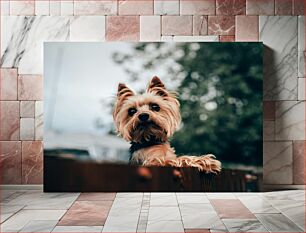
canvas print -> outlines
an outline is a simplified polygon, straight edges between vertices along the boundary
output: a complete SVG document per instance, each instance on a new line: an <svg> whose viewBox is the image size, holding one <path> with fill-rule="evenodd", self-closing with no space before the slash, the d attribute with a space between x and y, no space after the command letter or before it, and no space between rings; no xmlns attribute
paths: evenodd
<svg viewBox="0 0 306 233"><path fill-rule="evenodd" d="M44 45L45 120L44 127L44 187L46 191L226 191L260 191L262 178L262 51L262 43L202 43L198 42L180 43L169 42L161 43L129 43L125 42L99 43L73 43L51 42Z"/></svg>

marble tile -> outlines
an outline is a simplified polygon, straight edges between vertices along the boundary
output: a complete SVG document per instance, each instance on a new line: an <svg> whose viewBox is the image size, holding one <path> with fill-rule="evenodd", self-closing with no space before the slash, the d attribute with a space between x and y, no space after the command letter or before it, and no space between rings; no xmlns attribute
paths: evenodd
<svg viewBox="0 0 306 233"><path fill-rule="evenodd" d="M234 35L235 33L235 17L233 16L208 16L208 34L211 35Z"/></svg>
<svg viewBox="0 0 306 233"><path fill-rule="evenodd" d="M177 193L177 200L179 204L188 204L201 203L208 204L210 203L208 199L204 193L201 195L196 195L181 194Z"/></svg>
<svg viewBox="0 0 306 233"><path fill-rule="evenodd" d="M85 233L92 232L94 233L101 232L103 228L103 226L56 226L53 230L52 232L69 232L73 233L78 232L83 232Z"/></svg>
<svg viewBox="0 0 306 233"><path fill-rule="evenodd" d="M270 232L257 220L249 220L231 219L224 219L223 221L230 233L231 232Z"/></svg>
<svg viewBox="0 0 306 233"><path fill-rule="evenodd" d="M116 194L116 198L129 198L127 199L134 198L138 198L140 201L143 197L143 193L139 192L127 193L129 192L119 192L117 193Z"/></svg>
<svg viewBox="0 0 306 233"><path fill-rule="evenodd" d="M103 1L74 1L74 15L116 15L117 13L117 0L107 0Z"/></svg>
<svg viewBox="0 0 306 233"><path fill-rule="evenodd" d="M219 15L245 15L246 13L246 1L244 0L216 0L216 14Z"/></svg>
<svg viewBox="0 0 306 233"><path fill-rule="evenodd" d="M5 221L13 215L19 211L25 206L23 205L12 205L2 204L0 205L1 211L1 216L0 214L1 222L1 223Z"/></svg>
<svg viewBox="0 0 306 233"><path fill-rule="evenodd" d="M115 199L116 195L116 193L105 193L95 192L92 192L88 193L81 193L77 200L80 201L113 201Z"/></svg>
<svg viewBox="0 0 306 233"><path fill-rule="evenodd" d="M305 15L305 1L303 0L293 0L293 15Z"/></svg>
<svg viewBox="0 0 306 233"><path fill-rule="evenodd" d="M73 204L64 216L59 222L58 225L67 226L97 226L104 225L105 222L112 204L112 201L77 201L73 203Z"/></svg>
<svg viewBox="0 0 306 233"><path fill-rule="evenodd" d="M11 196L15 193L16 193L16 190L0 190L0 202L3 203L3 201Z"/></svg>
<svg viewBox="0 0 306 233"><path fill-rule="evenodd" d="M263 42L265 46L264 51L264 100L297 100L297 21L297 17L289 16L259 16L259 40Z"/></svg>
<svg viewBox="0 0 306 233"><path fill-rule="evenodd" d="M214 15L216 10L215 1L213 0L203 0L199 1L189 0L181 0L180 3L180 14L183 15Z"/></svg>
<svg viewBox="0 0 306 233"><path fill-rule="evenodd" d="M193 18L193 35L198 36L207 35L208 33L208 20L207 16L202 16L194 15Z"/></svg>
<svg viewBox="0 0 306 233"><path fill-rule="evenodd" d="M211 199L210 201L216 211L221 219L256 219L254 215L244 206L240 200L236 199L225 199L227 200L221 199Z"/></svg>
<svg viewBox="0 0 306 233"><path fill-rule="evenodd" d="M184 233L184 230L183 225L181 221L148 221L146 232L175 232L180 233L178 232Z"/></svg>
<svg viewBox="0 0 306 233"><path fill-rule="evenodd" d="M262 193L262 196L266 199L270 201L273 200L284 200L301 201L305 201L305 191L303 190L290 190L288 191L279 191L264 193Z"/></svg>
<svg viewBox="0 0 306 233"><path fill-rule="evenodd" d="M162 16L162 34L163 36L172 35L179 36L177 35L183 36L192 35L192 16Z"/></svg>
<svg viewBox="0 0 306 233"><path fill-rule="evenodd" d="M2 197L1 195L1 204L6 204L11 205L7 203L9 203L14 199L24 194L25 193L24 191L10 190L2 190L1 193ZM11 195L7 196L6 197L7 194L4 192L6 191L13 191L13 193ZM4 194L5 194L6 194L5 196ZM3 198L3 194L4 196Z"/></svg>
<svg viewBox="0 0 306 233"><path fill-rule="evenodd" d="M222 42L235 42L235 36L233 35L228 35L230 36L224 35L220 35L219 37L219 41Z"/></svg>
<svg viewBox="0 0 306 233"><path fill-rule="evenodd" d="M274 15L274 0L246 0L246 14L249 15Z"/></svg>
<svg viewBox="0 0 306 233"><path fill-rule="evenodd" d="M61 3L61 14L62 16L67 15L73 15L74 11L73 9L74 7L74 1L72 0L62 0Z"/></svg>
<svg viewBox="0 0 306 233"><path fill-rule="evenodd" d="M35 133L34 132L34 118L21 118L20 121L20 140L34 140Z"/></svg>
<svg viewBox="0 0 306 233"><path fill-rule="evenodd" d="M306 100L305 91L306 87L305 78L298 78L298 100Z"/></svg>
<svg viewBox="0 0 306 233"><path fill-rule="evenodd" d="M210 233L210 230L208 229L185 229L185 233Z"/></svg>
<svg viewBox="0 0 306 233"><path fill-rule="evenodd" d="M236 37L236 41L251 42L258 41L259 37L259 27L258 23L259 21L258 16L236 16L236 25L235 27L236 31L235 35Z"/></svg>
<svg viewBox="0 0 306 233"><path fill-rule="evenodd" d="M119 15L152 15L153 13L153 0L140 0L142 1L136 0L118 0L118 9Z"/></svg>
<svg viewBox="0 0 306 233"><path fill-rule="evenodd" d="M179 15L179 0L165 0L161 1L154 1L154 14L157 15Z"/></svg>
<svg viewBox="0 0 306 233"><path fill-rule="evenodd" d="M14 0L10 0L10 15L34 15L35 7L35 1L33 0L18 0L20 1Z"/></svg>
<svg viewBox="0 0 306 233"><path fill-rule="evenodd" d="M23 141L22 144L22 183L25 184L42 184L43 182L43 145L42 141Z"/></svg>
<svg viewBox="0 0 306 233"><path fill-rule="evenodd" d="M43 101L36 101L35 104L35 140L43 140Z"/></svg>
<svg viewBox="0 0 306 233"><path fill-rule="evenodd" d="M5 16L1 21L1 44L2 67L18 67L18 74L43 74L43 42L50 41L67 41L69 38L69 25L70 17L62 17L56 16L52 17L38 16L27 17L21 16Z"/></svg>
<svg viewBox="0 0 306 233"><path fill-rule="evenodd" d="M292 165L292 141L286 142L264 142L264 146L263 151L264 151L263 162L263 179L265 184L293 184Z"/></svg>
<svg viewBox="0 0 306 233"><path fill-rule="evenodd" d="M35 101L20 101L20 117L31 118L33 118L35 115Z"/></svg>
<svg viewBox="0 0 306 233"><path fill-rule="evenodd" d="M168 42L173 41L174 37L175 36L161 36L161 42Z"/></svg>
<svg viewBox="0 0 306 233"><path fill-rule="evenodd" d="M165 220L169 221L173 220L177 220L177 221L181 220L181 216L180 214L179 207L177 206L162 206L164 207L156 206L150 206L149 211L148 221L158 221Z"/></svg>
<svg viewBox="0 0 306 233"><path fill-rule="evenodd" d="M219 193L213 192L215 193L206 193L206 195L208 198L209 199L236 199L236 196L232 193Z"/></svg>
<svg viewBox="0 0 306 233"><path fill-rule="evenodd" d="M17 69L1 69L0 72L0 84L1 82L0 91L0 100L17 100Z"/></svg>
<svg viewBox="0 0 306 233"><path fill-rule="evenodd" d="M274 141L275 139L275 122L273 121L265 121L267 120L263 121L263 140L266 141Z"/></svg>
<svg viewBox="0 0 306 233"><path fill-rule="evenodd" d="M170 194L162 195L152 195L150 201L150 206L177 206L178 204L176 196L174 193Z"/></svg>
<svg viewBox="0 0 306 233"><path fill-rule="evenodd" d="M276 117L275 126L276 140L305 140L305 103L300 101L280 101L276 103Z"/></svg>
<svg viewBox="0 0 306 233"><path fill-rule="evenodd" d="M266 120L273 120L274 122L275 118L275 101L264 101L263 104L263 119Z"/></svg>
<svg viewBox="0 0 306 233"><path fill-rule="evenodd" d="M70 41L78 41L82 42L83 41L98 42L105 41L105 16L76 16L78 17L74 17L72 21L71 19L70 30Z"/></svg>
<svg viewBox="0 0 306 233"><path fill-rule="evenodd" d="M58 221L56 220L35 220L31 221L23 227L20 231L21 232L51 232L54 228L56 225Z"/></svg>
<svg viewBox="0 0 306 233"><path fill-rule="evenodd" d="M50 15L50 2L47 0L36 0L35 3L35 15Z"/></svg>
<svg viewBox="0 0 306 233"><path fill-rule="evenodd" d="M197 42L217 42L219 41L219 37L217 36L175 36L171 39L173 39L173 41L182 42L188 42L192 41Z"/></svg>
<svg viewBox="0 0 306 233"><path fill-rule="evenodd" d="M256 214L256 216L258 219L264 226L267 229L271 232L302 232L302 230L291 221L283 215L281 214Z"/></svg>
<svg viewBox="0 0 306 233"><path fill-rule="evenodd" d="M10 1L8 0L3 0L5 1L0 1L1 7L1 14L2 16L7 15L11 14L10 13Z"/></svg>
<svg viewBox="0 0 306 233"><path fill-rule="evenodd" d="M255 214L260 213L281 213L273 207L267 200L265 200L258 196L243 196L245 197L240 197L239 199L251 212ZM259 230L258 232L260 232Z"/></svg>
<svg viewBox="0 0 306 233"><path fill-rule="evenodd" d="M58 220L64 215L65 211L66 210L21 210L6 221L1 225L1 230L5 232L14 232L19 231L28 224L28 222L36 220L43 220L47 221L48 220Z"/></svg>
<svg viewBox="0 0 306 233"><path fill-rule="evenodd" d="M19 75L18 78L18 99L21 100L42 100L43 96L43 79L41 75Z"/></svg>
<svg viewBox="0 0 306 233"><path fill-rule="evenodd" d="M17 101L1 101L0 108L1 115L0 116L0 129L1 127L0 134L0 140L4 141L15 140L19 140L20 125L19 112L19 102Z"/></svg>
<svg viewBox="0 0 306 233"><path fill-rule="evenodd" d="M148 42L156 41L160 41L161 35L161 17L159 16L140 16L140 41L150 41Z"/></svg>
<svg viewBox="0 0 306 233"><path fill-rule="evenodd" d="M275 0L275 15L292 15L292 0Z"/></svg>
<svg viewBox="0 0 306 233"><path fill-rule="evenodd" d="M293 141L293 183L296 184L305 184L305 141Z"/></svg>
<svg viewBox="0 0 306 233"><path fill-rule="evenodd" d="M61 15L61 1L54 1L50 0L50 15L53 16L57 16Z"/></svg>
<svg viewBox="0 0 306 233"><path fill-rule="evenodd" d="M298 77L302 78L306 78L305 73L305 58L306 54L305 49L305 16L299 16L298 19ZM305 85L304 88L305 90Z"/></svg>
<svg viewBox="0 0 306 233"><path fill-rule="evenodd" d="M106 40L109 41L138 41L139 39L140 24L139 20L139 16L107 16L106 21Z"/></svg>

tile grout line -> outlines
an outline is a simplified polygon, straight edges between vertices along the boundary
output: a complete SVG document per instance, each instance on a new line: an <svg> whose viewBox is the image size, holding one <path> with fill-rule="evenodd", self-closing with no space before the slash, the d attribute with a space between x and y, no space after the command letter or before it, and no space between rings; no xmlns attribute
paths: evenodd
<svg viewBox="0 0 306 233"><path fill-rule="evenodd" d="M139 215L138 219L136 232L146 232L146 230L148 222L149 209L150 205L151 193L143 193L141 206ZM140 222L144 220L142 218L146 219L145 220L145 229L142 228L143 226ZM145 204L146 204L147 209L147 213L145 215L142 210L145 210L144 205ZM147 207L147 203L145 203L143 202L149 202ZM141 228L140 226L141 224Z"/></svg>

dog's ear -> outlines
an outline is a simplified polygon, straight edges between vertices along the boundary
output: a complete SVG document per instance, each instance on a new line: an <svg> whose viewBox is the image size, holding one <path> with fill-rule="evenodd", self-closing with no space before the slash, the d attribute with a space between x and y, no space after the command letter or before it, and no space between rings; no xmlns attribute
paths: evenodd
<svg viewBox="0 0 306 233"><path fill-rule="evenodd" d="M134 92L130 89L124 84L123 83L119 83L118 88L117 97L120 98L125 97L123 98L129 97L134 95Z"/></svg>
<svg viewBox="0 0 306 233"><path fill-rule="evenodd" d="M147 92L153 93L157 95L164 96L168 96L168 92L165 87L165 86L161 80L156 76L154 76L149 83L147 90Z"/></svg>

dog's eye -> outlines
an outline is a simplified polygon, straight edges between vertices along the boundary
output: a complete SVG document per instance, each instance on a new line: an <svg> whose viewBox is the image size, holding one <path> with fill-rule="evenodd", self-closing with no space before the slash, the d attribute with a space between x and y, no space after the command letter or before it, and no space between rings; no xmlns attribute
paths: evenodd
<svg viewBox="0 0 306 233"><path fill-rule="evenodd" d="M151 109L154 111L159 111L160 110L160 106L157 104L154 103L150 105Z"/></svg>
<svg viewBox="0 0 306 233"><path fill-rule="evenodd" d="M135 108L129 108L128 110L128 114L129 116L133 116L137 111L137 109Z"/></svg>

